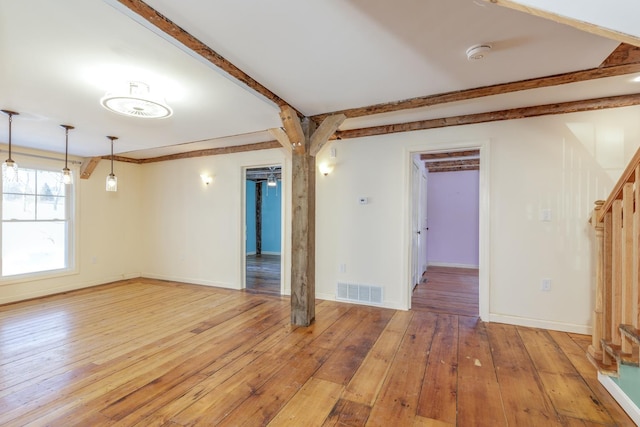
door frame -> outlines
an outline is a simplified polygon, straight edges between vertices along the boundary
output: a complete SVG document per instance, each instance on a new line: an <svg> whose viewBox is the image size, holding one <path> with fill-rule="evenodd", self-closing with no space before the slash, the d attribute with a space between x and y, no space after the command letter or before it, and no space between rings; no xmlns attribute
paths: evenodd
<svg viewBox="0 0 640 427"><path fill-rule="evenodd" d="M240 276L241 280L240 285L241 289L246 289L246 241L247 237L246 216L246 176L247 170L251 169L276 166L281 168L281 178L280 193L281 201L280 208L281 224L280 283L280 296L288 295L286 291L287 269L289 248L286 237L288 233L287 223L288 217L286 209L288 198L288 193L286 183L286 168L285 161L280 162L272 162L264 164L257 164L245 165L241 167L241 250L240 263L241 269Z"/></svg>
<svg viewBox="0 0 640 427"><path fill-rule="evenodd" d="M405 264L402 283L404 301L407 308L411 308L411 294L408 290L412 277L411 267L413 256L412 249L412 209L413 205L412 194L413 155L425 153L435 153L476 149L480 150L479 193L479 314L482 321L489 321L490 305L490 159L490 140L464 141L454 141L434 142L425 140L425 141L406 147L404 151L405 178L404 205L404 245L403 243Z"/></svg>

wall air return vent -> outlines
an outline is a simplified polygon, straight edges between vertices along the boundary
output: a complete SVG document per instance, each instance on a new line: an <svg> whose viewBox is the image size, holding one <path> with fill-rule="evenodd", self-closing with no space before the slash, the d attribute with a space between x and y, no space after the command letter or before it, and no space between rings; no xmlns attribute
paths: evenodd
<svg viewBox="0 0 640 427"><path fill-rule="evenodd" d="M336 291L336 300L343 301L347 301L381 305L383 302L383 287L348 283L338 283Z"/></svg>

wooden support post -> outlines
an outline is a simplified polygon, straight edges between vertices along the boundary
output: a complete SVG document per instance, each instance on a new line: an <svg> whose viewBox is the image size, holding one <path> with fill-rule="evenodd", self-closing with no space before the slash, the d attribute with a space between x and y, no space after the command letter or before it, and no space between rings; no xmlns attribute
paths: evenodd
<svg viewBox="0 0 640 427"><path fill-rule="evenodd" d="M282 106L280 114L285 134L276 128L270 131L292 156L292 211L291 286L291 324L301 326L309 326L315 318L315 200L316 166L315 156L346 118L343 114L326 117L317 129L314 120L305 118L301 121L294 110L288 106Z"/></svg>
<svg viewBox="0 0 640 427"><path fill-rule="evenodd" d="M310 142L309 136L313 130L313 123L308 119L304 119L303 128L304 138L299 138L294 147L292 158L292 240L291 303L291 321L292 325L309 326L315 318L315 158L309 154Z"/></svg>
<svg viewBox="0 0 640 427"><path fill-rule="evenodd" d="M256 221L255 230L256 252L256 257L261 257L262 239L262 182L255 182L255 223Z"/></svg>
<svg viewBox="0 0 640 427"><path fill-rule="evenodd" d="M632 319L633 269L633 226L634 194L633 183L626 183L623 188L623 219L622 264L621 308L622 312L620 322L622 324L632 324ZM621 336L622 352L627 353L632 353L632 342L627 336Z"/></svg>
<svg viewBox="0 0 640 427"><path fill-rule="evenodd" d="M618 329L621 322L622 303L621 299L622 293L622 244L623 240L622 217L622 200L618 200L613 201L612 212L612 265L611 320L611 342L616 345L621 345L621 335Z"/></svg>
<svg viewBox="0 0 640 427"><path fill-rule="evenodd" d="M603 200L595 201L595 206L591 220L595 231L596 243L596 268L595 291L595 304L593 321L592 342L588 349L588 351L592 358L596 360L603 360L603 355L601 341L603 337L603 319L604 297L604 254L604 223L597 220L599 216L600 210L604 204Z"/></svg>

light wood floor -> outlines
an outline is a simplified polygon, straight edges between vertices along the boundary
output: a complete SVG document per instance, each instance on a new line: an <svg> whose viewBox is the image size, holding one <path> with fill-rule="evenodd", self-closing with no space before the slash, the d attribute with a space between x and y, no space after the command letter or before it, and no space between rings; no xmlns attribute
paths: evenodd
<svg viewBox="0 0 640 427"><path fill-rule="evenodd" d="M5 426L271 426L569 426L634 425L596 380L596 373L584 355L590 338L585 336L480 322L477 318L422 310L398 311L318 300L316 322L309 328L290 328L288 298L157 281L144 279L128 281L0 307L0 425Z"/></svg>
<svg viewBox="0 0 640 427"><path fill-rule="evenodd" d="M430 266L422 277L421 282L415 287L412 297L412 309L422 310L475 317L479 316L478 293L478 269L470 269Z"/></svg>
<svg viewBox="0 0 640 427"><path fill-rule="evenodd" d="M246 255L246 290L255 293L263 293L275 295L280 295L281 287L281 259L280 255L264 254L259 255L261 256L251 255Z"/></svg>

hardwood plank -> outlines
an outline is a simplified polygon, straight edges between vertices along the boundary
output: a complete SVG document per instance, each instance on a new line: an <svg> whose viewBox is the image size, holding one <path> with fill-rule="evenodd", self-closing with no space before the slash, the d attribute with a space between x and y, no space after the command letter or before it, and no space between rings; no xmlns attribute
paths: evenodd
<svg viewBox="0 0 640 427"><path fill-rule="evenodd" d="M538 371L546 391L558 413L566 417L577 418L587 421L610 424L613 420L605 408L592 393L587 384L547 331L519 328L519 332ZM583 358L585 353L581 353Z"/></svg>
<svg viewBox="0 0 640 427"><path fill-rule="evenodd" d="M625 413L619 405L600 383L597 378L597 373L596 369L588 360L585 356L588 344L591 342L588 336L584 335L571 334L555 331L548 331L549 334L558 345L558 347L562 352L571 362L574 367L584 380L590 389L589 396L595 401L602 405L612 419L615 425L624 426L630 426L634 424L630 417Z"/></svg>
<svg viewBox="0 0 640 427"><path fill-rule="evenodd" d="M455 425L456 419L458 360L458 316L442 315L437 318L435 331L429 352L428 360L417 410L417 414L422 417L436 420Z"/></svg>
<svg viewBox="0 0 640 427"><path fill-rule="evenodd" d="M388 374L373 408L366 426L412 425L416 414L420 390L427 360L427 349L430 345L435 329L437 315L433 313L421 312L414 315L392 363Z"/></svg>
<svg viewBox="0 0 640 427"><path fill-rule="evenodd" d="M343 389L343 386L332 382L314 378L310 378L302 387L288 402L282 409L268 424L268 426L322 426L325 420L338 400Z"/></svg>
<svg viewBox="0 0 640 427"><path fill-rule="evenodd" d="M375 310L368 314L362 320L358 325L351 330L349 336L345 336L345 341L348 338L349 343L345 345L338 344L336 349L314 375L315 378L321 379L343 385L346 385L351 379L388 323L394 312L390 310L383 311Z"/></svg>
<svg viewBox="0 0 640 427"><path fill-rule="evenodd" d="M396 312L354 375L343 393L343 397L354 402L358 402L369 406L373 405L385 378L396 353L413 316L412 312Z"/></svg>
<svg viewBox="0 0 640 427"><path fill-rule="evenodd" d="M11 359L0 358L0 425L105 426L267 425L279 425L304 421L295 425L427 425L492 426L511 425L632 426L629 418L599 383L584 353L591 341L588 336L481 322L476 318L423 310L401 311L318 300L315 323L307 327L291 327L288 298L147 279L136 279L0 307L0 349L11 349ZM455 288L475 279L467 271L451 269L440 271ZM455 402L456 419L451 422L451 408Z"/></svg>
<svg viewBox="0 0 640 427"><path fill-rule="evenodd" d="M329 415L323 424L323 427L364 427L370 413L370 406L343 399L339 399Z"/></svg>
<svg viewBox="0 0 640 427"><path fill-rule="evenodd" d="M503 403L508 425L541 425L560 426L561 424L549 398L545 393L543 385L515 328L499 324L492 323L487 325L487 329Z"/></svg>
<svg viewBox="0 0 640 427"><path fill-rule="evenodd" d="M497 379L491 350L485 324L477 318L459 316L458 377L458 385L457 420L459 426L493 427L507 426L507 421L504 413L500 389ZM487 399L487 395L494 398Z"/></svg>
<svg viewBox="0 0 640 427"><path fill-rule="evenodd" d="M416 416L412 425L414 427L453 427L456 425L437 420L426 418L420 416Z"/></svg>

